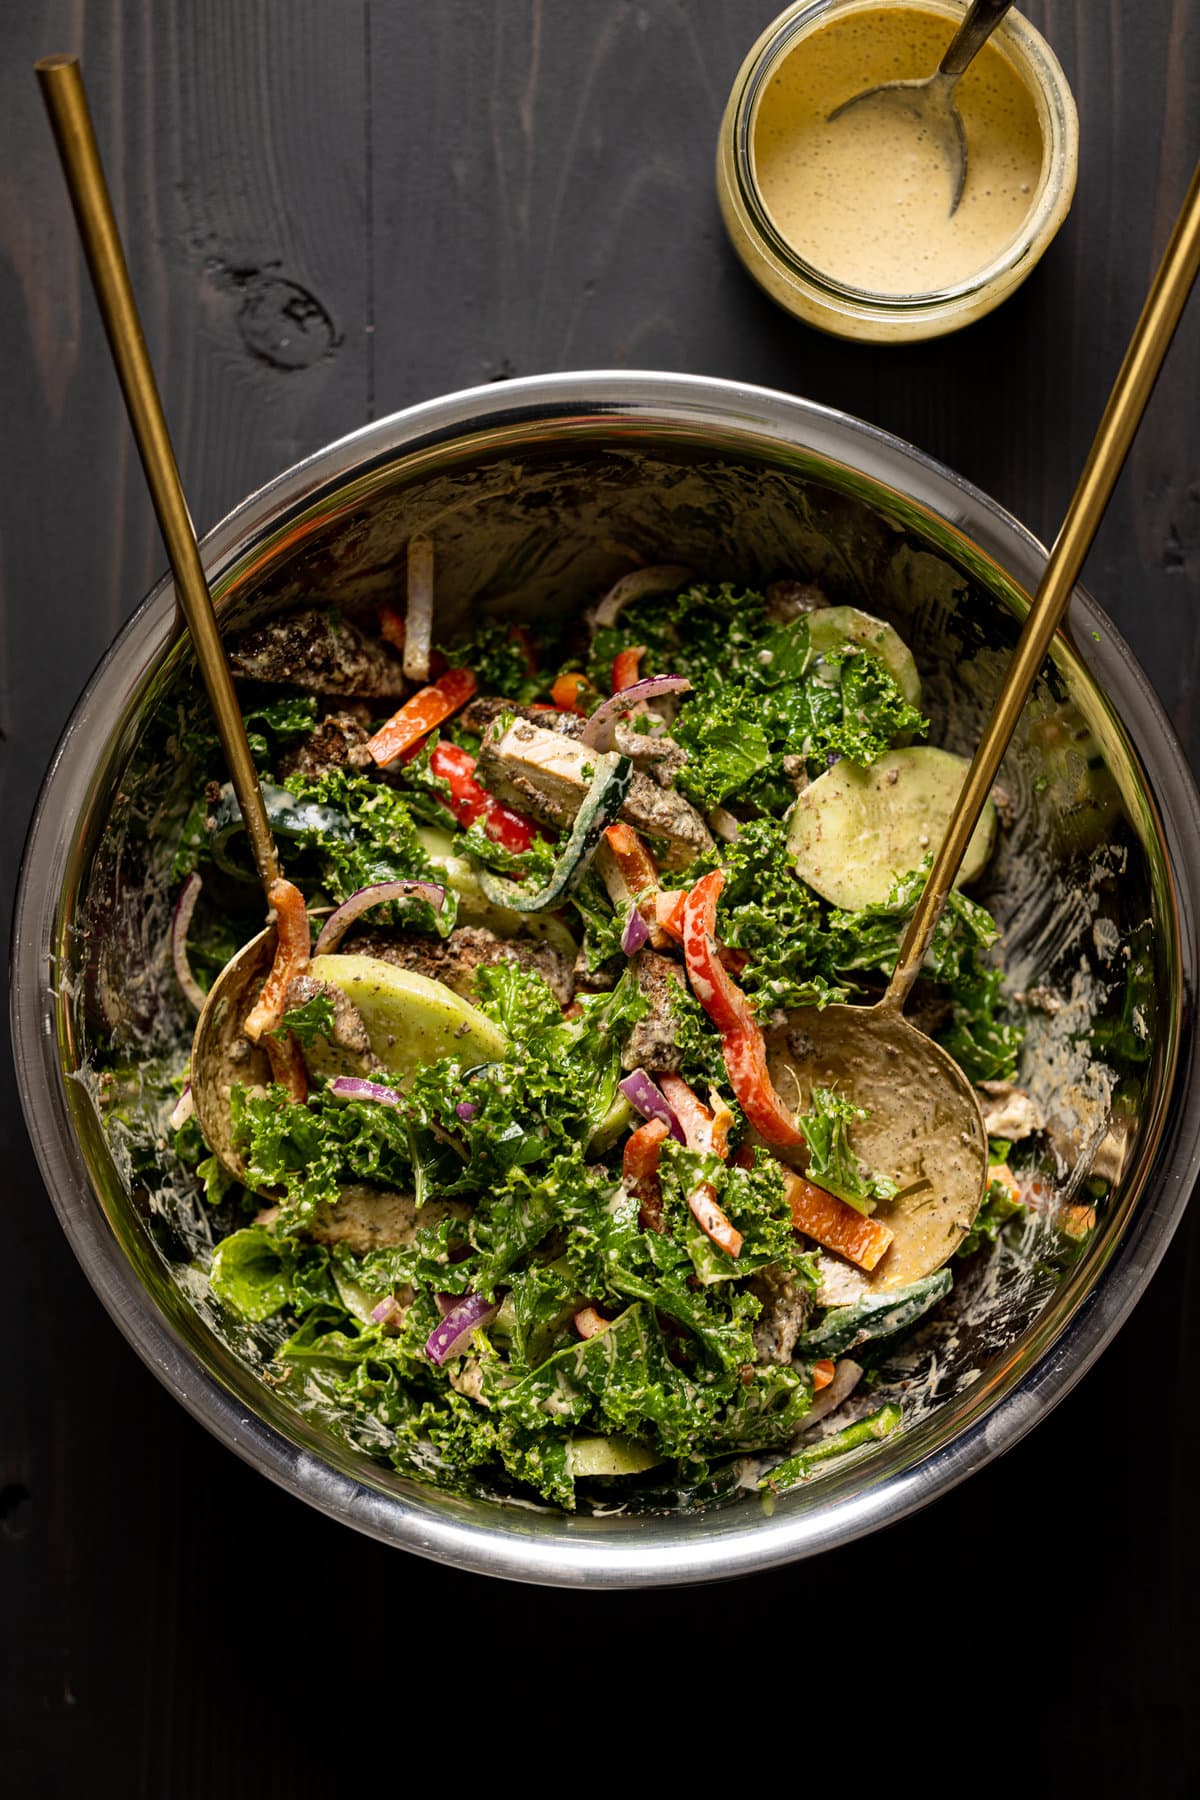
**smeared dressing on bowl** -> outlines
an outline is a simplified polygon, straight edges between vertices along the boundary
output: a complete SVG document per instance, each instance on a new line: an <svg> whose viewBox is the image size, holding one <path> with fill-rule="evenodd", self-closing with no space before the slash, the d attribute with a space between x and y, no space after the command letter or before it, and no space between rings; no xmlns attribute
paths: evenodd
<svg viewBox="0 0 1200 1800"><path fill-rule="evenodd" d="M967 282L997 260L1018 237L1036 202L1043 177L1045 145L1035 97L1001 49L987 44L955 88L967 138L968 173L961 205L950 214L953 185L951 168L917 123L868 102L831 121L828 115L848 99L878 83L931 75L954 33L950 20L916 6L886 6L839 15L806 36L779 64L759 98L752 129L753 168L764 204L780 235L806 263L842 285L886 296L941 292Z"/></svg>

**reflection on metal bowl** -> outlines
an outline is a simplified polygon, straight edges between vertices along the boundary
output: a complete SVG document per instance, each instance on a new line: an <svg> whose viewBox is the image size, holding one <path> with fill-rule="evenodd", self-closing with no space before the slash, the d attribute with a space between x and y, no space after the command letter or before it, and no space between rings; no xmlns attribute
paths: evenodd
<svg viewBox="0 0 1200 1800"><path fill-rule="evenodd" d="M571 1518L485 1492L458 1496L401 1476L333 1431L319 1408L261 1379L272 1345L263 1328L233 1324L206 1292L207 1218L184 1182L148 1181L133 1151L149 1087L140 1074L147 1057L178 1058L190 1025L170 986L165 825L180 790L181 732L198 685L165 582L132 619L82 698L47 778L26 853L14 940L14 1025L25 1109L47 1186L77 1255L125 1335L195 1416L264 1473L332 1515L383 1540L468 1568L531 1582L628 1586L710 1580L761 1569L844 1542L919 1507L1007 1448L1060 1399L1110 1339L1150 1278L1187 1200L1200 1156L1200 1097L1185 1020L1196 977L1195 912L1200 886L1200 810L1189 774L1146 681L1096 606L1079 593L1005 765L1003 841L978 894L1002 919L1009 979L1034 1002L1027 1070L1059 1161L1057 1187L1015 1243L965 1265L951 1296L884 1368L884 1387L904 1399L905 1430L767 1506L756 1492L604 1502ZM477 609L520 617L583 607L624 570L649 561L685 562L708 577L754 583L796 573L892 621L916 653L935 742L970 748L1045 557L1014 520L948 472L870 426L778 394L689 377L603 373L534 378L447 397L377 423L328 448L247 501L205 541L206 564L227 629L316 597L366 609L394 588L409 534L432 531L438 542L440 627L448 634ZM139 1047L125 1073L91 1074L93 1048L110 1040Z"/></svg>

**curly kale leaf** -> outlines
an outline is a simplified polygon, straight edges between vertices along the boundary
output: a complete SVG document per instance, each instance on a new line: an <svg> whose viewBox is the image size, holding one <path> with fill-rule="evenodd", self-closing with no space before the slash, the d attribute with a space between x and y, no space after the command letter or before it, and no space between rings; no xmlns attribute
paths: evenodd
<svg viewBox="0 0 1200 1800"><path fill-rule="evenodd" d="M855 1154L849 1142L849 1126L866 1121L870 1114L830 1088L814 1087L811 1094L811 1107L799 1120L806 1140L809 1156L808 1176L815 1184L836 1195L863 1214L871 1215L878 1200L891 1200L898 1190L894 1179L865 1169Z"/></svg>
<svg viewBox="0 0 1200 1800"><path fill-rule="evenodd" d="M334 808L346 822L345 831L313 833L296 839L316 851L323 886L340 903L363 887L386 881L426 879L438 880L438 872L421 840L408 801L393 789L355 771L333 767L316 776L289 775L286 790L299 800L312 801ZM448 889L440 912L424 901L406 899L387 903L387 910L374 908L372 916L444 936L454 927L457 897Z"/></svg>
<svg viewBox="0 0 1200 1800"><path fill-rule="evenodd" d="M480 694L501 696L518 703L526 703L544 690L543 677L529 671L530 649L543 664L554 642L552 634L544 629L526 628L520 633L501 619L485 619L480 621L472 635L443 649L448 661L454 666L464 666L474 671Z"/></svg>
<svg viewBox="0 0 1200 1800"><path fill-rule="evenodd" d="M743 825L736 843L704 858L689 875L719 861L727 876L718 907L718 934L723 945L747 951L751 961L737 979L761 1016L781 1008L826 1004L847 998L848 989L837 981L828 955L827 934L821 902L797 877L786 847L786 825L780 820L760 817Z"/></svg>
<svg viewBox="0 0 1200 1800"><path fill-rule="evenodd" d="M308 1223L319 1206L335 1206L342 1186L351 1181L368 1182L393 1189L410 1187L411 1151L406 1122L394 1108L373 1103L335 1100L326 1090L316 1090L305 1105L296 1104L277 1084L256 1095L236 1084L231 1093L231 1118L234 1142L243 1155L254 1187L281 1191L280 1230L294 1230Z"/></svg>
<svg viewBox="0 0 1200 1800"><path fill-rule="evenodd" d="M514 1043L523 1044L540 1033L562 1023L562 1010L549 985L541 975L513 961L503 960L493 964L479 966L475 978L475 1001L479 1008L500 1025Z"/></svg>
<svg viewBox="0 0 1200 1800"><path fill-rule="evenodd" d="M759 1157L751 1170L743 1169L711 1155L694 1152L669 1139L660 1152L659 1169L665 1217L669 1233L686 1246L696 1279L703 1285L739 1280L759 1267L774 1263L808 1280L809 1260L801 1253L785 1191L782 1167L771 1157ZM719 1206L744 1240L736 1260L711 1243L690 1213L688 1197L701 1182L714 1189Z"/></svg>
<svg viewBox="0 0 1200 1800"><path fill-rule="evenodd" d="M316 1038L328 1038L332 1033L335 1018L333 1001L327 992L321 991L297 1007L286 1010L272 1035L281 1038L291 1033L302 1047L308 1047Z"/></svg>
<svg viewBox="0 0 1200 1800"><path fill-rule="evenodd" d="M292 1305L298 1312L322 1303L336 1304L337 1296L329 1275L329 1252L319 1245L297 1243L276 1235L261 1226L251 1226L225 1237L215 1250L211 1270L211 1285L218 1298L243 1318L257 1323Z"/></svg>

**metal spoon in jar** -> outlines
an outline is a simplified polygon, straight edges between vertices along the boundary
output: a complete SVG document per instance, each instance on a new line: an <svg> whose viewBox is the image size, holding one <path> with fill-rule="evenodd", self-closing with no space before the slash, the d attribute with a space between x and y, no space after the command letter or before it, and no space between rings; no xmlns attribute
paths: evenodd
<svg viewBox="0 0 1200 1800"><path fill-rule="evenodd" d="M952 176L951 217L956 212L962 197L967 175L968 153L964 124L954 99L954 90L962 75L1010 9L1014 0L975 0L932 76L892 81L871 87L843 102L828 115L829 123L842 117L851 109L867 105L886 110L927 134L933 146L941 147Z"/></svg>
<svg viewBox="0 0 1200 1800"><path fill-rule="evenodd" d="M977 1094L954 1060L902 1014L1028 695L1060 622L1136 431L1200 265L1200 172L1198 166L1130 343L992 712L904 939L887 991L876 1005L800 1009L789 1016L788 1031L770 1046L777 1076L790 1066L803 1085L837 1086L851 1102L869 1109L870 1118L855 1128L856 1149L869 1165L899 1181L900 1193L874 1215L894 1236L869 1279L872 1288L896 1288L933 1272L954 1252L974 1221L987 1189L987 1138Z"/></svg>
<svg viewBox="0 0 1200 1800"><path fill-rule="evenodd" d="M53 128L99 306L184 614L271 916L281 877L279 861L200 555L146 346L94 133L78 60L67 55L39 60L36 70ZM227 1063L202 1050L207 1043L224 1052L232 1050L231 1031L240 1041L241 1079L250 1083L271 1078L266 1054L240 1035L256 986L271 964L276 933L270 926L237 954L215 982L200 1017L193 1049L193 1092L199 1124L211 1148L237 1175L245 1170L231 1143Z"/></svg>

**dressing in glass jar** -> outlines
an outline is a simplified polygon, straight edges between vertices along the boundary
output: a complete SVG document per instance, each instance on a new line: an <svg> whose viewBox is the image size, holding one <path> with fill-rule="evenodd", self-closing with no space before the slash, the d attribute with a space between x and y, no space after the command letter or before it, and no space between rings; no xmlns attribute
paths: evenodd
<svg viewBox="0 0 1200 1800"><path fill-rule="evenodd" d="M990 310L1027 276L1066 215L1075 187L1078 129L1074 104L1060 67L1039 33L1012 12L961 77L954 93L966 134L968 166L961 204L952 212L953 176L947 160L915 120L868 104L829 118L844 101L883 81L926 77L935 69L962 17L962 8L947 1L801 0L772 24L751 51L736 81L723 121L718 154L718 190L726 226L745 265L767 291L796 316L841 335L887 341L921 338L956 329Z"/></svg>

